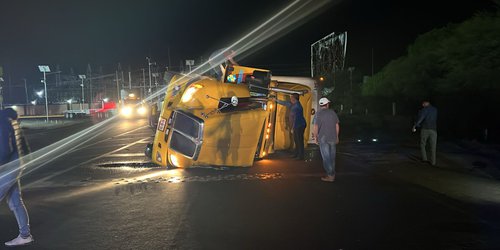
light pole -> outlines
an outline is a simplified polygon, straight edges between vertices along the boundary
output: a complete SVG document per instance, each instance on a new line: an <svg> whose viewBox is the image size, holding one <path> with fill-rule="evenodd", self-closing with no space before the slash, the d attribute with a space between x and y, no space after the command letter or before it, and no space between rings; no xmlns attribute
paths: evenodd
<svg viewBox="0 0 500 250"><path fill-rule="evenodd" d="M151 92L152 83L151 78L151 65L150 58L148 57L145 58L148 60L148 70L149 74L148 72L149 82L149 91L147 92Z"/></svg>
<svg viewBox="0 0 500 250"><path fill-rule="evenodd" d="M50 72L50 70L49 66L45 65L39 65L38 67L41 73L42 72L43 72L44 80L43 79L44 85L44 89L46 109L46 122L50 121L49 120L48 115L48 102L47 95L48 97L46 82L46 73Z"/></svg>
<svg viewBox="0 0 500 250"><path fill-rule="evenodd" d="M84 100L84 79L86 79L86 75L79 75L79 77L81 80L81 86L80 84L82 92L82 97L80 106L80 110L83 110Z"/></svg>
<svg viewBox="0 0 500 250"><path fill-rule="evenodd" d="M151 69L151 65L156 65L156 63L155 62L151 63L151 59L148 57L146 57L146 58L148 62L149 78L149 91L147 92L151 93L152 83Z"/></svg>

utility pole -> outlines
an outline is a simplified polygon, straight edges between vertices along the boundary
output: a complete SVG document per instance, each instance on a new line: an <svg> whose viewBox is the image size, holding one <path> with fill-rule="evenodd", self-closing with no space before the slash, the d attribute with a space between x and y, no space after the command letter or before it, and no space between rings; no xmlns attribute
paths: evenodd
<svg viewBox="0 0 500 250"><path fill-rule="evenodd" d="M350 73L350 103L351 101L350 106L350 114L352 114L353 110L353 95L352 78L352 73L355 68L353 67L349 67L348 70Z"/></svg>
<svg viewBox="0 0 500 250"><path fill-rule="evenodd" d="M27 107L29 102L28 99L27 83L27 80L24 78L23 77L24 82L25 92L26 101L26 105L24 105L24 115L26 115L27 111Z"/></svg>
<svg viewBox="0 0 500 250"><path fill-rule="evenodd" d="M121 100L120 94L119 81L118 75L118 71L115 71L116 76L116 80L117 96L117 100Z"/></svg>
<svg viewBox="0 0 500 250"><path fill-rule="evenodd" d="M149 91L148 91L150 94L152 85L151 72L151 64L150 59L151 58L147 57L146 58L148 62L148 70L149 74L148 72L149 84Z"/></svg>
<svg viewBox="0 0 500 250"><path fill-rule="evenodd" d="M142 70L143 76L143 90L144 96L146 92L146 88L145 75L145 70L144 68L140 69Z"/></svg>
<svg viewBox="0 0 500 250"><path fill-rule="evenodd" d="M89 109L93 108L92 107L93 100L92 87L92 72L90 64L88 64L87 73L89 81L89 88L90 92L89 101Z"/></svg>
<svg viewBox="0 0 500 250"><path fill-rule="evenodd" d="M171 65L170 50L170 46L168 46L168 66L170 69Z"/></svg>
<svg viewBox="0 0 500 250"><path fill-rule="evenodd" d="M24 78L23 77L24 82L25 90L26 104L29 104L28 96L27 85L27 80Z"/></svg>
<svg viewBox="0 0 500 250"><path fill-rule="evenodd" d="M129 84L129 89L132 89L131 80L131 73L129 70L128 74Z"/></svg>
<svg viewBox="0 0 500 250"><path fill-rule="evenodd" d="M151 63L151 59L148 57L146 57L146 58L148 62L149 78L149 91L147 92L151 93L152 85L151 67L151 65L155 64L156 63Z"/></svg>
<svg viewBox="0 0 500 250"><path fill-rule="evenodd" d="M44 94L45 98L46 114L46 122L50 121L49 120L48 115L49 110L48 112L48 99L47 95L48 97L46 82L46 72L48 71L43 71L44 83Z"/></svg>
<svg viewBox="0 0 500 250"><path fill-rule="evenodd" d="M125 72L121 71L121 81L122 85L121 83L122 88L124 88L124 79L125 81L124 77L124 73Z"/></svg>

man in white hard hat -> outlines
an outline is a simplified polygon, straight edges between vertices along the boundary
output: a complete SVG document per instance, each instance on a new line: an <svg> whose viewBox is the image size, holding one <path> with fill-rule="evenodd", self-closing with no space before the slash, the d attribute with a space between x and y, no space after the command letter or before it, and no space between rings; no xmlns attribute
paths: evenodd
<svg viewBox="0 0 500 250"><path fill-rule="evenodd" d="M335 168L336 146L339 142L339 119L335 111L329 108L331 101L325 97L324 97L319 100L320 110L316 114L314 120L313 136L316 144L320 145L319 146L323 162L323 166L327 175L321 178L322 181L329 182L333 182L335 179Z"/></svg>

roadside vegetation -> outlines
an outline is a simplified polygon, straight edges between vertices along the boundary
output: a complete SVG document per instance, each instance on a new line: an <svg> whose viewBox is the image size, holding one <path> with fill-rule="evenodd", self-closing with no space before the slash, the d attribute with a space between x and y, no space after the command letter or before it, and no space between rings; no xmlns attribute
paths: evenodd
<svg viewBox="0 0 500 250"><path fill-rule="evenodd" d="M353 100L354 113L361 114L366 113L384 115L390 115L394 114L410 116L415 115L419 108L421 100L428 99L439 109L439 129L441 134L452 138L494 142L500 142L500 8L500 1L496 1L497 10L492 12L482 12L461 23L439 27L419 36L408 48L407 54L390 62L372 76L357 80L364 83L355 85L356 89L343 97L335 97L348 105ZM349 86L349 83L344 83L343 86Z"/></svg>

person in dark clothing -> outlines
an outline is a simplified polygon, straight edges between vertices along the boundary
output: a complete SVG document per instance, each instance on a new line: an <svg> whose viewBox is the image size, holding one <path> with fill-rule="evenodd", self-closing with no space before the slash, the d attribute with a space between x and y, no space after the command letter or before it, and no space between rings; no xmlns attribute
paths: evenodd
<svg viewBox="0 0 500 250"><path fill-rule="evenodd" d="M17 113L12 109L9 108L4 110L0 110L0 200L6 198L10 209L14 214L18 223L20 234L14 239L4 244L7 246L17 246L31 244L34 240L30 232L29 219L26 208L21 196L21 188L19 178L22 171L22 161L18 158L24 154L26 149L26 144L23 144L23 140L19 126L17 123Z"/></svg>
<svg viewBox="0 0 500 250"><path fill-rule="evenodd" d="M429 141L431 150L431 159L430 163L432 166L436 166L436 158L437 136L437 118L438 112L436 108L430 104L430 102L425 99L422 103L423 109L420 110L417 121L413 127L413 132L416 132L416 128L421 128L420 141L420 146L422 158L422 162L429 162L428 159L426 149L427 141Z"/></svg>
<svg viewBox="0 0 500 250"><path fill-rule="evenodd" d="M277 100L275 101L279 104L287 106L290 110L289 121L291 125L291 130L293 134L294 141L295 147L295 152L294 157L300 160L304 160L304 133L306 126L306 121L303 114L303 108L299 101L299 95L295 93L290 96L290 102Z"/></svg>

